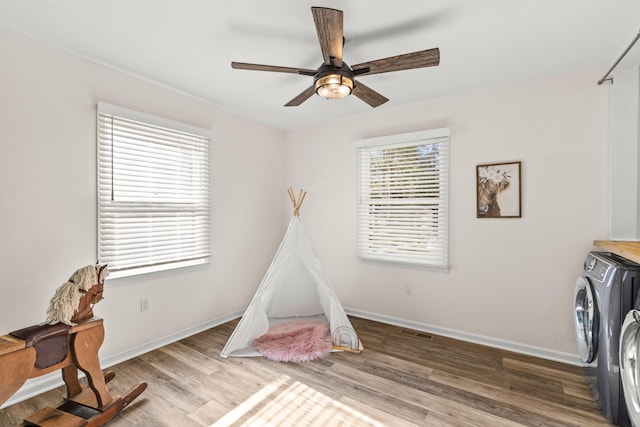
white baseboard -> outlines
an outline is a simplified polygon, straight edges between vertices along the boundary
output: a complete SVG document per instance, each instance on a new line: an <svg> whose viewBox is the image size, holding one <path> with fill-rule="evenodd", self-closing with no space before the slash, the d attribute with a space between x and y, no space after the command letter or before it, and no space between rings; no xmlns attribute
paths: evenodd
<svg viewBox="0 0 640 427"><path fill-rule="evenodd" d="M355 309L344 308L347 314L383 323L409 328L415 330L444 336L464 341L470 342L519 353L578 366L584 366L578 355L568 353L552 351L547 349L499 339L464 332L435 326L403 319ZM366 341L364 344L366 349Z"/></svg>
<svg viewBox="0 0 640 427"><path fill-rule="evenodd" d="M221 317L185 329L155 340L127 350L123 352L101 359L100 364L103 369L110 367L164 346L225 323L241 316L245 310L240 310ZM28 380L17 392L0 407L1 409L12 405L63 385L63 383L60 371L56 371L46 375Z"/></svg>
<svg viewBox="0 0 640 427"><path fill-rule="evenodd" d="M356 309L344 308L347 314L367 319L420 331L484 345L574 365L583 365L577 355L567 353L551 351L547 349L522 344L430 325ZM240 310L226 315L185 329L114 355L100 360L103 369L113 366L156 349L225 323L241 316L245 310ZM28 380L13 396L2 405L0 409L17 403L63 385L60 372L53 372L44 376Z"/></svg>

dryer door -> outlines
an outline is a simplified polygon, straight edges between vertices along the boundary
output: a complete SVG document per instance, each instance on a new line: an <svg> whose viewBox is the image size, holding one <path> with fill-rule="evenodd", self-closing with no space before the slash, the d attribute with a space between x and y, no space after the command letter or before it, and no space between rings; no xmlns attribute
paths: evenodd
<svg viewBox="0 0 640 427"><path fill-rule="evenodd" d="M640 311L636 310L631 310L626 316L622 327L620 339L620 371L624 397L630 420L634 427L640 427L640 367L639 363L640 357Z"/></svg>
<svg viewBox="0 0 640 427"><path fill-rule="evenodd" d="M597 354L599 323L599 313L592 284L587 277L582 276L576 281L574 293L574 323L578 348L581 360L586 363L590 363L594 361Z"/></svg>

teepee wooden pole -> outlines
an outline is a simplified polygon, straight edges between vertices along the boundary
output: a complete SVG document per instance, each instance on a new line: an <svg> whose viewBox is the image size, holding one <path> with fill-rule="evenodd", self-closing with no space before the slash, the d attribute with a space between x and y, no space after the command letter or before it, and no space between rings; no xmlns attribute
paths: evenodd
<svg viewBox="0 0 640 427"><path fill-rule="evenodd" d="M300 207L301 207L305 197L307 193L305 191L301 196L298 201L298 209L300 209Z"/></svg>
<svg viewBox="0 0 640 427"><path fill-rule="evenodd" d="M296 199L292 189L290 186L287 190L290 198L292 202L294 209L293 215L295 216L299 216L299 210L306 195L306 191L304 191L301 189L299 194L298 199Z"/></svg>
<svg viewBox="0 0 640 427"><path fill-rule="evenodd" d="M296 203L293 191L291 187L290 186L287 190L291 201L295 209L295 205Z"/></svg>

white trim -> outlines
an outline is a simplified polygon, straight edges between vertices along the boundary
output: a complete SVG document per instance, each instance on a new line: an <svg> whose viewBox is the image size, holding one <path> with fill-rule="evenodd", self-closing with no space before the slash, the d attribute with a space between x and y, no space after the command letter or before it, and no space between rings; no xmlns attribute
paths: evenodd
<svg viewBox="0 0 640 427"><path fill-rule="evenodd" d="M104 358L100 359L100 364L103 369L116 365L151 351L196 334L228 322L241 316L245 310L243 309L226 315L173 333L157 339L132 348L120 353ZM64 384L59 371L55 371L46 375L36 378L28 380L17 392L0 407L1 409L31 398L40 394L58 387Z"/></svg>
<svg viewBox="0 0 640 427"><path fill-rule="evenodd" d="M357 148L362 147L367 147L383 145L409 143L450 136L450 128L446 127L447 128L440 128L428 130L385 136L363 139L354 141L353 146Z"/></svg>
<svg viewBox="0 0 640 427"><path fill-rule="evenodd" d="M141 112L110 104L103 102L97 102L97 113L110 115L120 117L170 129L189 133L197 135L206 139L212 140L212 132L208 129L203 128L158 116Z"/></svg>
<svg viewBox="0 0 640 427"><path fill-rule="evenodd" d="M345 311L350 315L379 322L443 336L459 340L501 349L545 359L578 366L586 366L582 362L577 354L573 354L554 351L539 347L494 338L426 324L356 309L350 309L345 307Z"/></svg>
<svg viewBox="0 0 640 427"><path fill-rule="evenodd" d="M135 268L111 272L108 278L110 280L120 278L125 278L139 275L165 271L181 268L187 268L209 263L209 259L198 259L194 260L175 262L168 264L155 265Z"/></svg>

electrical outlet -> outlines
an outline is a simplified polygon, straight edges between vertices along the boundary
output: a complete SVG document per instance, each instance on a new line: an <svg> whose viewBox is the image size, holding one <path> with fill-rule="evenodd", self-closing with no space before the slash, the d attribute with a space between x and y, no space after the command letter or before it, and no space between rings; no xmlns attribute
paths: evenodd
<svg viewBox="0 0 640 427"><path fill-rule="evenodd" d="M150 307L149 302L150 304L149 299L148 297L142 297L140 301L140 311L143 312L149 311Z"/></svg>
<svg viewBox="0 0 640 427"><path fill-rule="evenodd" d="M413 295L413 288L412 284L409 283L405 285L405 295Z"/></svg>

